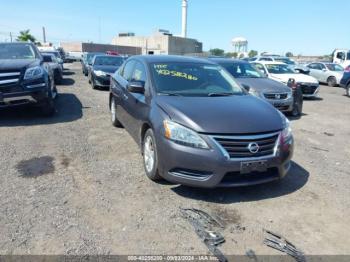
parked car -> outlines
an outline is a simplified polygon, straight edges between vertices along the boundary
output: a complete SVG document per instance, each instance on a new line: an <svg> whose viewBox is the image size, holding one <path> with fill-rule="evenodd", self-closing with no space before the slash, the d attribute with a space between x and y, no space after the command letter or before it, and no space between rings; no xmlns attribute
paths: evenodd
<svg viewBox="0 0 350 262"><path fill-rule="evenodd" d="M237 81L239 83L253 95L267 101L281 111L289 114L293 114L293 116L300 116L302 108L299 106L293 108L293 94L291 88L277 81L268 78L260 72L254 67L250 63L240 60L227 59L221 58L222 59L217 58L215 59L209 59L212 61L220 65L226 69Z"/></svg>
<svg viewBox="0 0 350 262"><path fill-rule="evenodd" d="M89 80L94 90L98 87L109 87L110 85L110 76L115 73L122 64L123 64L124 60L122 57L106 55L98 55L93 58L90 72L89 76Z"/></svg>
<svg viewBox="0 0 350 262"><path fill-rule="evenodd" d="M61 66L56 58L53 54L43 53L42 52L43 62L46 63L47 63L52 70L54 74L54 80L56 84L61 84L63 79L63 71Z"/></svg>
<svg viewBox="0 0 350 262"><path fill-rule="evenodd" d="M253 62L256 68L262 72L263 74L272 79L280 82L284 84L288 83L289 79L295 79L297 85L301 87L304 97L316 97L319 91L319 82L315 78L308 75L297 73L287 65L283 63L277 62L269 62L262 61L258 62Z"/></svg>
<svg viewBox="0 0 350 262"><path fill-rule="evenodd" d="M343 76L340 82L340 86L344 88L345 88L346 92L346 95L350 97L350 71L346 71Z"/></svg>
<svg viewBox="0 0 350 262"><path fill-rule="evenodd" d="M55 107L54 100L57 94L57 90L55 85L53 73L51 69L44 61L38 49L33 43L0 43L0 108L29 104L35 105L41 108L41 112L45 115L52 115L55 111Z"/></svg>
<svg viewBox="0 0 350 262"><path fill-rule="evenodd" d="M63 72L64 68L64 62L60 54L60 52L56 51L46 51L42 53L50 54L54 55L56 58L58 62L62 69Z"/></svg>
<svg viewBox="0 0 350 262"><path fill-rule="evenodd" d="M99 55L104 55L104 53L94 52L90 52L92 53L84 53L81 60L82 67L82 71L85 76L88 76L89 74L89 67L91 66L94 56Z"/></svg>
<svg viewBox="0 0 350 262"><path fill-rule="evenodd" d="M333 87L340 84L340 80L342 79L344 73L344 69L343 67L339 65L334 63L329 63L315 62L307 65L307 66L310 70L310 75L317 79L320 83L327 83L329 87Z"/></svg>
<svg viewBox="0 0 350 262"><path fill-rule="evenodd" d="M181 184L198 187L226 187L256 184L277 180L285 176L290 167L290 162L293 152L293 139L289 123L285 116L268 103L251 95L240 86L229 73L220 66L210 61L188 57L170 56L132 56L123 65L111 78L110 105L113 126L123 126L141 147L146 175L153 180L164 179Z"/></svg>

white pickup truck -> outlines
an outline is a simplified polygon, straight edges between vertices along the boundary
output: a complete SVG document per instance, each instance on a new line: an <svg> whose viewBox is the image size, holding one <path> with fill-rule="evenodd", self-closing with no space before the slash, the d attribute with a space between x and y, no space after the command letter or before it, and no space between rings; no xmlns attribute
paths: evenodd
<svg viewBox="0 0 350 262"><path fill-rule="evenodd" d="M344 68L350 66L350 50L348 49L336 49L335 51L334 49L332 60L333 58L333 63L336 63L340 65Z"/></svg>

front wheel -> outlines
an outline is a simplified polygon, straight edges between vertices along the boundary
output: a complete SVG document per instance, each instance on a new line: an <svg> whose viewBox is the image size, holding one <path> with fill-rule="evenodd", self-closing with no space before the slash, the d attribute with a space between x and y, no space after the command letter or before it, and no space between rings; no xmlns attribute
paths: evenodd
<svg viewBox="0 0 350 262"><path fill-rule="evenodd" d="M152 129L148 129L145 134L144 136L142 150L143 148L143 158L144 166L147 177L153 181L158 181L162 179L158 171L158 163L157 148L155 140L155 137Z"/></svg>
<svg viewBox="0 0 350 262"><path fill-rule="evenodd" d="M336 78L334 77L330 77L327 79L327 83L329 87L335 87L337 83Z"/></svg>

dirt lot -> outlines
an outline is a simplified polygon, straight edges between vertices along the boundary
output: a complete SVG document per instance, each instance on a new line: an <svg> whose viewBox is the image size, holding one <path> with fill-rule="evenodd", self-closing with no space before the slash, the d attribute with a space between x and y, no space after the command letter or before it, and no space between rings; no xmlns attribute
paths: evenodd
<svg viewBox="0 0 350 262"><path fill-rule="evenodd" d="M350 99L344 96L344 89L322 86L319 99L305 101L304 114L301 120L292 121L296 145L293 167L289 175L282 182L244 188L205 190L163 183L157 184L148 180L144 174L141 157L138 147L124 130L112 127L107 106L108 92L92 90L80 69L80 63L67 65L64 85L58 87L60 94L57 104L58 111L56 116L50 119L38 117L34 110L2 110L0 116L0 254L207 254L207 248L198 238L190 224L181 217L179 207L195 207L221 217L227 225L224 234L227 242L220 249L226 254L244 254L251 249L257 254L278 254L278 252L262 245L263 229L270 229L286 237L308 254L350 254L350 150L347 144L350 138Z"/></svg>

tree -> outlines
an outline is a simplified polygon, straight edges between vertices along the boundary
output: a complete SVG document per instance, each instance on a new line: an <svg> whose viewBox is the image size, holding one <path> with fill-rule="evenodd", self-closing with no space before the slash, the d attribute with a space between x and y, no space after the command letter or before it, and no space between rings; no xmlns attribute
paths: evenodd
<svg viewBox="0 0 350 262"><path fill-rule="evenodd" d="M294 56L292 52L287 52L286 55L286 57L293 57Z"/></svg>
<svg viewBox="0 0 350 262"><path fill-rule="evenodd" d="M248 54L248 55L250 58L254 57L258 55L258 52L255 50L250 50Z"/></svg>
<svg viewBox="0 0 350 262"><path fill-rule="evenodd" d="M36 41L35 37L31 34L30 35L30 31L29 29L27 30L20 31L20 35L17 37L17 41L26 42L28 42L29 41L34 43Z"/></svg>
<svg viewBox="0 0 350 262"><path fill-rule="evenodd" d="M237 58L238 57L238 53L236 52L228 52L224 55L227 57L233 58Z"/></svg>
<svg viewBox="0 0 350 262"><path fill-rule="evenodd" d="M225 52L223 49L215 48L214 49L210 49L209 51L211 55L216 56L222 56L226 53Z"/></svg>

